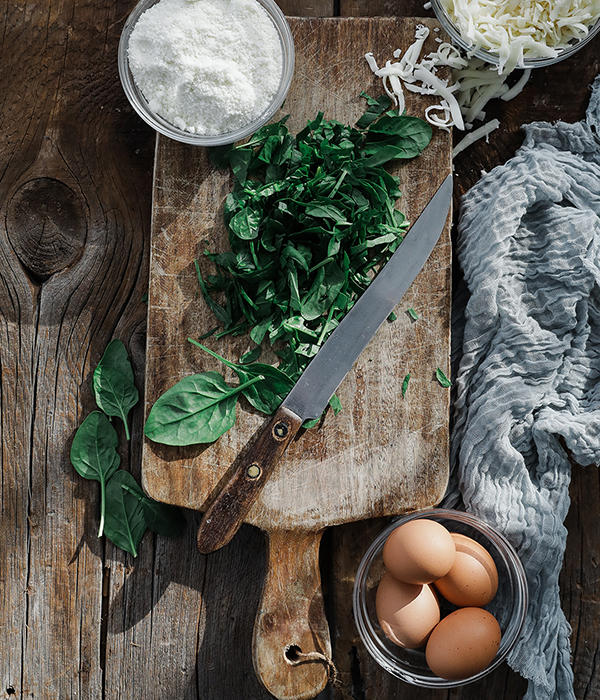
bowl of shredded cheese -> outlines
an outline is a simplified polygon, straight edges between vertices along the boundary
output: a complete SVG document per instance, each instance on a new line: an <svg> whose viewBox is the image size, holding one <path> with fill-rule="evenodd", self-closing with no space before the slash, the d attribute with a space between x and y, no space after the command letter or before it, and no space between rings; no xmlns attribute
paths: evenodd
<svg viewBox="0 0 600 700"><path fill-rule="evenodd" d="M431 0L431 5L438 20L457 46L463 49L469 57L474 56L497 66L499 73L509 73L516 68L531 68L548 66L568 58L592 40L600 31L600 0Z"/></svg>
<svg viewBox="0 0 600 700"><path fill-rule="evenodd" d="M216 146L234 143L250 135L272 119L285 100L294 72L294 43L288 22L274 0L141 0L126 21L121 36L118 53L119 75L126 95L138 115L159 133L181 142L203 146Z"/></svg>

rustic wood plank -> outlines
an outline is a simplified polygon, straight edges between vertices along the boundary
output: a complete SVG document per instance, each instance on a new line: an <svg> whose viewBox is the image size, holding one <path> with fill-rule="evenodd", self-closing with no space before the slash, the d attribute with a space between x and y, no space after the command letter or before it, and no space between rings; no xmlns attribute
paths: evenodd
<svg viewBox="0 0 600 700"><path fill-rule="evenodd" d="M91 410L90 371L114 334L130 345L144 332L145 308L142 300L147 278L147 251L144 231L148 229L153 135L125 112L125 100L116 80L115 51L126 5L41 2L33 5L6 5L0 46L3 99L0 106L1 136L0 312L3 343L0 349L2 408L2 511L0 539L3 594L0 604L0 687L3 697L52 698L102 698L103 670L101 660L104 545L97 537L97 485L79 478L68 461L69 445L80 418Z"/></svg>
<svg viewBox="0 0 600 700"><path fill-rule="evenodd" d="M395 16L418 17L434 17L433 12L424 8L425 3L424 0L340 0L340 16Z"/></svg>
<svg viewBox="0 0 600 700"><path fill-rule="evenodd" d="M334 0L275 0L284 13L288 16L319 17L330 17L335 15L335 4Z"/></svg>
<svg viewBox="0 0 600 700"><path fill-rule="evenodd" d="M205 559L191 547L198 516L189 512L187 532L175 541L145 536L136 561L97 540L97 487L74 474L68 459L69 444L79 420L94 407L89 388L90 372L111 337L121 337L133 355L138 387L144 386L145 308L141 301L146 285L150 205L154 135L130 109L118 85L115 58L120 27L134 3L42 3L6 5L0 47L3 100L0 106L0 201L3 213L0 234L0 352L2 397L0 559L3 593L0 603L0 697L59 698L153 700L157 697L269 700L254 674L248 650L264 572L266 553L261 532L246 525L227 548ZM596 468L573 468L572 505L567 522L569 541L561 585L565 609L574 629L575 688L578 698L598 696L598 566L596 552L600 549L598 475ZM538 73L520 101L501 105L502 130L457 159L457 176L469 187L486 170L507 159L522 140L519 125L532 119L581 119L589 94L585 88L599 71L598 40L567 63ZM350 586L361 541L365 547L383 522L333 527L323 552L326 597L338 596L330 625L344 687L356 698L442 700L423 691L396 684L361 661L350 611ZM523 681L501 673L452 695L460 700L478 697L517 700L524 696ZM63 223L55 228L61 254L32 254L35 232L54 215ZM288 15L331 16L333 1L279 0ZM143 414L139 408L133 414L132 445L122 458L139 476ZM364 0L357 13L403 15L409 1ZM78 259L81 243L81 220L86 222L85 252ZM347 0L340 0L340 13L349 16ZM108 261L122 265L112 277ZM347 700L340 689L325 695ZM330 581L333 567L338 593ZM52 205L64 205L63 216ZM343 533L338 547L330 544ZM27 274L18 262L26 259ZM345 667L346 652L353 662Z"/></svg>

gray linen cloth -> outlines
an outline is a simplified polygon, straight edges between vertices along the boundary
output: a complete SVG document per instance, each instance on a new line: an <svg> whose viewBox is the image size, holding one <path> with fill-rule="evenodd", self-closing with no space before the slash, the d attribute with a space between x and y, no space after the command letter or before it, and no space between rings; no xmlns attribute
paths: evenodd
<svg viewBox="0 0 600 700"><path fill-rule="evenodd" d="M460 344L456 375L452 439L452 476L444 505L467 509L499 528L516 547L527 574L531 601L522 639L509 657L509 665L529 680L526 700L568 700L574 698L572 670L570 666L570 628L560 606L558 581L567 535L564 522L569 506L570 463L565 449L581 466L599 463L600 459L600 75L594 83L585 121L573 124L536 122L525 127L525 142L512 160L488 173L461 199L457 252L467 290L465 303L453 327Z"/></svg>

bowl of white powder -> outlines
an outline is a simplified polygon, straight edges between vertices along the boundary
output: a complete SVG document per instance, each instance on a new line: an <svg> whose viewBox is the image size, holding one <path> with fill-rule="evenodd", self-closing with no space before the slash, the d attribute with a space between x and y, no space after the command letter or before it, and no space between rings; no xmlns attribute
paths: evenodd
<svg viewBox="0 0 600 700"><path fill-rule="evenodd" d="M595 0L495 0L431 0L431 5L438 20L457 46L461 48L470 56L474 56L498 67L499 73L509 73L515 68L532 68L548 66L568 58L595 38L600 32L600 2Z"/></svg>
<svg viewBox="0 0 600 700"><path fill-rule="evenodd" d="M286 18L273 0L141 0L129 17L122 31L118 54L119 75L126 95L138 115L161 134L182 142L204 146L215 146L233 143L248 136L272 119L284 101L291 83L294 67L294 42Z"/></svg>

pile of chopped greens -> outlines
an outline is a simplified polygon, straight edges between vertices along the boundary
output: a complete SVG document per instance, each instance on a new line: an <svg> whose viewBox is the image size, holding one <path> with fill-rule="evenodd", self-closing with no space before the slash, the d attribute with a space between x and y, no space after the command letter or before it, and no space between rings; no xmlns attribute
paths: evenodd
<svg viewBox="0 0 600 700"><path fill-rule="evenodd" d="M374 270L383 264L399 246L409 224L394 204L401 195L398 178L389 174L383 166L391 160L412 158L420 154L431 139L432 128L419 118L397 114L386 95L376 100L365 95L369 108L353 128L319 115L294 137L288 132L285 119L260 129L246 144L212 150L213 162L220 167L230 166L235 177L234 188L225 201L224 216L231 250L205 253L217 266L218 273L199 279L203 295L226 333L249 333L256 346L250 361L258 358L263 340L279 343L280 369L295 381L315 354L370 283ZM214 293L225 293L225 304L217 304Z"/></svg>
<svg viewBox="0 0 600 700"><path fill-rule="evenodd" d="M230 247L229 251L204 253L216 265L216 273L203 278L197 260L195 265L202 294L223 329L215 328L199 337L248 334L256 346L234 364L195 341L191 341L233 369L241 382L237 387L229 387L219 373L207 372L187 377L161 395L152 408L145 427L145 435L154 441L172 445L184 445L215 440L234 424L236 399L240 393L261 412L274 413L319 348L366 289L375 273L397 249L409 224L395 205L401 194L398 179L382 167L392 160L417 157L431 140L432 126L418 118L398 114L385 94L376 100L363 93L368 108L353 128L325 118L321 113L294 137L285 126L287 118L262 128L244 144L213 149L210 156L216 166L233 170L234 186L225 203L224 216ZM256 361L266 340L281 359L277 368ZM336 412L341 408L335 395L330 403Z"/></svg>

